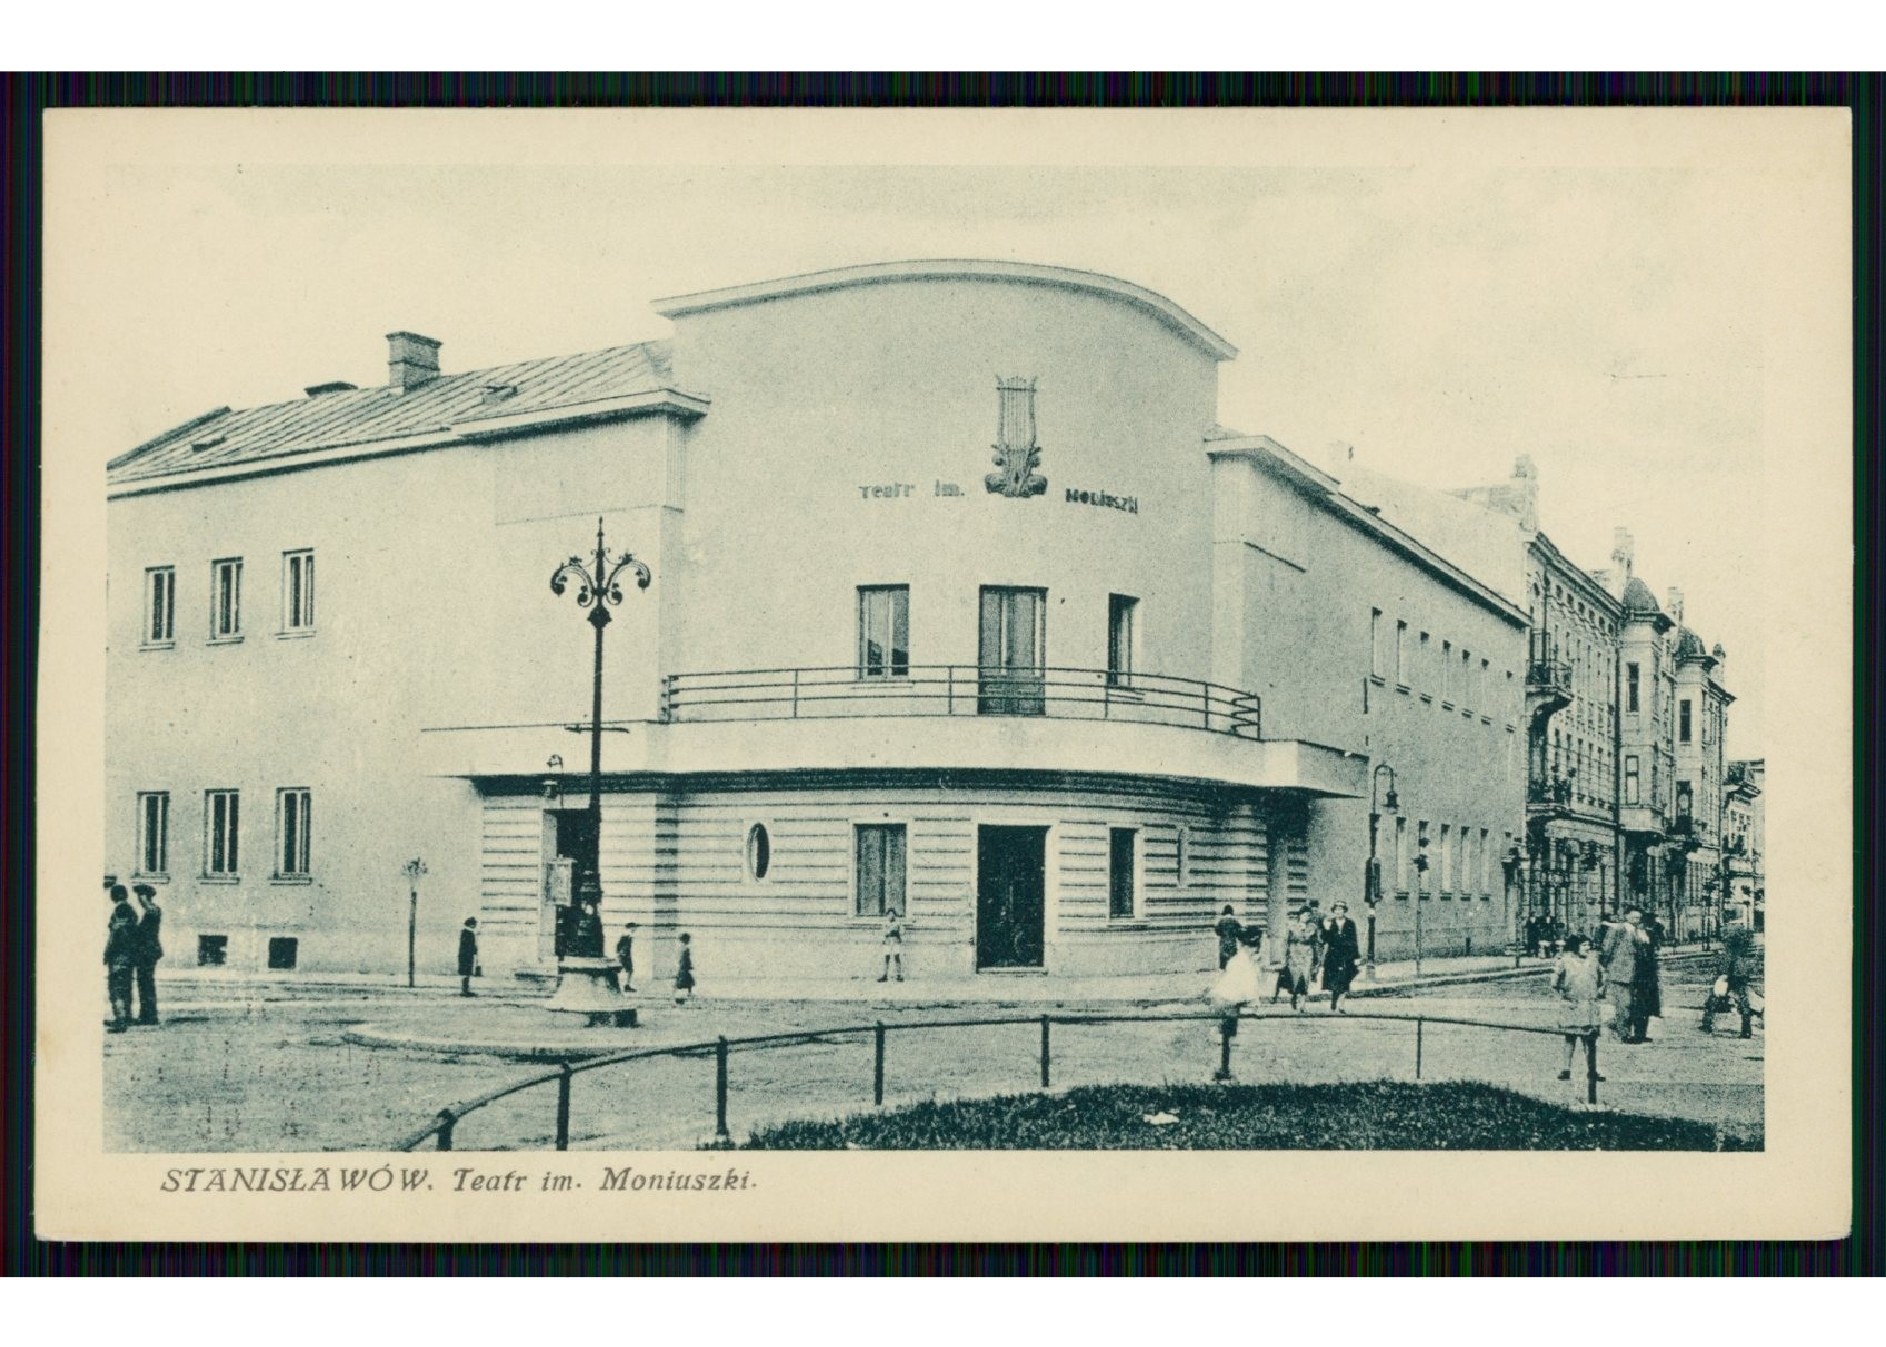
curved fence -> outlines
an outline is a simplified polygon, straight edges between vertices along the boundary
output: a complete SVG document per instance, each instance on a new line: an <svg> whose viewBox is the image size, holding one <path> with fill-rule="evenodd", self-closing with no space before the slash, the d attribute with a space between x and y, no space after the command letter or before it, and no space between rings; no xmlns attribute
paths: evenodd
<svg viewBox="0 0 1886 1347"><path fill-rule="evenodd" d="M715 1137L729 1143L728 1105L731 1058L735 1051L760 1051L821 1041L870 1038L874 1047L871 1098L874 1106L882 1106L889 1039L892 1034L1001 1026L1039 1026L1038 1064L1040 1089L1052 1087L1054 1027L1199 1021L1218 1021L1220 1054L1214 1080L1233 1080L1234 1047L1239 1025L1272 1022L1317 1026L1392 1021L1409 1025L1414 1079L1422 1079L1428 1026L1456 1026L1564 1039L1565 1029L1457 1017L1354 1011L1335 1016L1206 1011L1174 1013L1049 1014L855 1025L734 1038L722 1037L686 1044L635 1050L560 1065L476 1098L441 1110L431 1122L395 1145L397 1151L413 1151L431 1138L439 1151L452 1151L456 1126L466 1116L522 1091L555 1086L555 1150L566 1151L570 1142L572 1081L577 1074L658 1058L712 1058L715 1072ZM1585 1094L1588 1104L1598 1103L1598 1032L1581 1034L1586 1046Z"/></svg>
<svg viewBox="0 0 1886 1347"><path fill-rule="evenodd" d="M1261 738L1261 703L1257 694L1189 678L1074 667L1016 669L961 665L897 665L894 673L866 675L854 666L761 669L669 675L663 680L663 720L685 722L861 717L966 716L1034 717L1147 723L1199 729L1253 739Z"/></svg>

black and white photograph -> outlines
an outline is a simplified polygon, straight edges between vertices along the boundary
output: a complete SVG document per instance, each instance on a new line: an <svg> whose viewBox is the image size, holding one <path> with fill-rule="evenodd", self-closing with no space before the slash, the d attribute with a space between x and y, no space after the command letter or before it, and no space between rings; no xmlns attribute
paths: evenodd
<svg viewBox="0 0 1886 1347"><path fill-rule="evenodd" d="M1842 762L1800 769L1804 749L1846 742L1848 519L1846 496L1847 131L1840 115L1753 113L1755 135L1681 113L1427 116L1171 117L758 115L725 132L689 114L252 116L204 111L162 119L75 114L62 215L89 231L65 248L48 450L70 466L63 503L102 529L81 566L76 676L95 682L99 731L63 766L98 793L68 817L58 931L96 1091L100 1157L160 1161L159 1195L302 1192L402 1183L434 1198L553 1189L543 1163L591 1151L585 1193L737 1195L793 1151L879 1175L871 1156L1195 1152L1203 1175L1472 1152L1476 1166L1583 1153L1658 1155L1703 1189L1772 1151L1811 1097L1772 1073L1845 1070L1845 859L1807 861L1803 818L1845 835Z"/></svg>

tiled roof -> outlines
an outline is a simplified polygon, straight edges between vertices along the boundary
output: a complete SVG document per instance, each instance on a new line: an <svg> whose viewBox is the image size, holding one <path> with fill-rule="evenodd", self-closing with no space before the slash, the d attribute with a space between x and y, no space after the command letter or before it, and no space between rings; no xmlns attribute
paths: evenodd
<svg viewBox="0 0 1886 1347"><path fill-rule="evenodd" d="M221 409L181 425L111 461L107 476L114 484L445 431L467 421L556 410L661 390L671 385L670 342L656 341L578 355L551 357L439 377L406 390L386 386L323 393L298 400L239 411Z"/></svg>

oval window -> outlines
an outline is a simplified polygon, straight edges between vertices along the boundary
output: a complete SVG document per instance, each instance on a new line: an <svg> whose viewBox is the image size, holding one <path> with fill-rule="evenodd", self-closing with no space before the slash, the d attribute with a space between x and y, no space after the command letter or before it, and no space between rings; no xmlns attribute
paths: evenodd
<svg viewBox="0 0 1886 1347"><path fill-rule="evenodd" d="M770 864L770 838L765 824L756 823L750 828L747 838L747 867L751 878L758 880L766 877Z"/></svg>

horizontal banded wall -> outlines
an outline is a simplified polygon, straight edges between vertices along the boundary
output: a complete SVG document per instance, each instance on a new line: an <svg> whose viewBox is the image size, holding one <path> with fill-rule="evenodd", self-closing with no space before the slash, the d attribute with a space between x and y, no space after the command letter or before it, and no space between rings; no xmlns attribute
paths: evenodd
<svg viewBox="0 0 1886 1347"><path fill-rule="evenodd" d="M611 948L625 921L637 920L637 979L672 976L676 934L689 931L704 992L715 976L875 977L881 966L881 922L855 913L854 828L897 823L906 829L907 964L912 977L974 973L978 835L981 826L1032 826L1046 829L1045 919L1048 973L1190 972L1217 966L1212 924L1227 903L1250 923L1265 920L1270 869L1266 804L1252 796L1159 782L952 784L932 778L906 785L722 786L685 792L631 792L604 797L602 850L605 922ZM549 833L540 797L487 797L483 834L484 947L486 968L532 966L548 960L550 946L538 935ZM1109 829L1130 828L1136 832L1136 912L1131 918L1109 916ZM1307 888L1307 859L1299 838L1290 846L1284 871L1298 902ZM767 831L769 861L763 878L751 873L748 841L756 824Z"/></svg>

